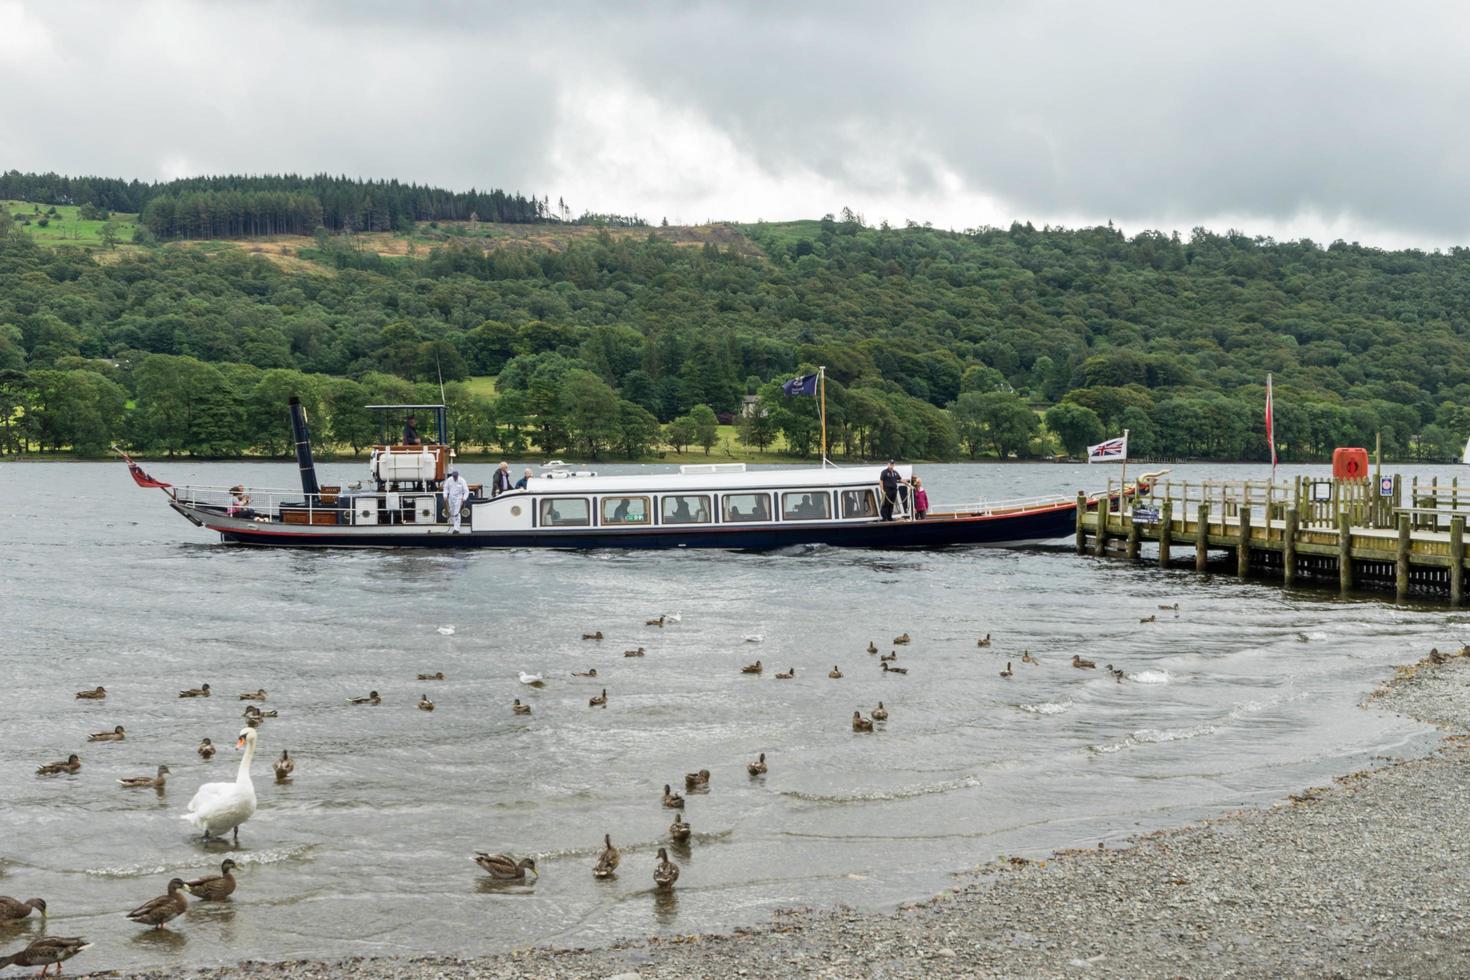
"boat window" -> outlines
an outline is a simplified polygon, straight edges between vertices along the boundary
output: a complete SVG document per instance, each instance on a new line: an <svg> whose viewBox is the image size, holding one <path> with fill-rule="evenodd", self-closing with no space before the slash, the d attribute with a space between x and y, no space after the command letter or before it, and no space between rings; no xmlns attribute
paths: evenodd
<svg viewBox="0 0 1470 980"><path fill-rule="evenodd" d="M761 522L770 520L770 494L761 493L759 494L727 494L722 496L722 520L726 522Z"/></svg>
<svg viewBox="0 0 1470 980"><path fill-rule="evenodd" d="M830 518L830 493L819 491L800 491L781 494L783 520L817 520Z"/></svg>
<svg viewBox="0 0 1470 980"><path fill-rule="evenodd" d="M573 526L586 526L590 524L590 508L587 498L569 498L551 498L540 500L540 525L548 527Z"/></svg>
<svg viewBox="0 0 1470 980"><path fill-rule="evenodd" d="M870 518L878 516L874 491L866 490L847 490L842 492L842 517L847 518Z"/></svg>
<svg viewBox="0 0 1470 980"><path fill-rule="evenodd" d="M661 498L662 523L669 524L709 523L711 519L711 497L707 495L666 495Z"/></svg>
<svg viewBox="0 0 1470 980"><path fill-rule="evenodd" d="M649 498L641 496L602 497L601 502L601 522L605 525L642 525L650 522Z"/></svg>

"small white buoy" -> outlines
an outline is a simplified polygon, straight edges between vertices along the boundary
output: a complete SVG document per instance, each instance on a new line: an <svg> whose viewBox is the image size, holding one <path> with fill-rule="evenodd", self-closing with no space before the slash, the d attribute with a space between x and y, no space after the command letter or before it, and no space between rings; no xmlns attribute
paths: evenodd
<svg viewBox="0 0 1470 980"><path fill-rule="evenodd" d="M451 625L452 626L441 626L437 627L437 632L442 635L447 636L451 636L455 634L455 627Z"/></svg>
<svg viewBox="0 0 1470 980"><path fill-rule="evenodd" d="M744 642L751 643L762 643L764 638L762 634L748 634L743 637Z"/></svg>

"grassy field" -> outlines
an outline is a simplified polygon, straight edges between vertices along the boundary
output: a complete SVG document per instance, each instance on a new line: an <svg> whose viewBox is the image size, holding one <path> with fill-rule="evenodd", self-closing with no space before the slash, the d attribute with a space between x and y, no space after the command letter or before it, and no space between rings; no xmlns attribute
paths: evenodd
<svg viewBox="0 0 1470 980"><path fill-rule="evenodd" d="M77 206L56 205L54 214L45 213L54 206L9 200L0 202L0 208L7 217L22 212L29 220L30 224L16 223L38 243L53 245L72 245L90 248L102 248L101 231L104 221L80 219ZM110 217L117 229L119 244L126 244L131 242L137 218L135 214L114 213ZM43 228L39 223L43 218L48 222Z"/></svg>
<svg viewBox="0 0 1470 980"><path fill-rule="evenodd" d="M496 378L492 376L475 376L467 379L463 382L473 395L492 398L496 395Z"/></svg>

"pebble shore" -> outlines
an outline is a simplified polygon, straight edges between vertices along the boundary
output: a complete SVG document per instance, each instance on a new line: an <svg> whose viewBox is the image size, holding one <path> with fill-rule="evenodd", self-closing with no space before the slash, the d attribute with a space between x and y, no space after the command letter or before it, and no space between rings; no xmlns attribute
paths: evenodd
<svg viewBox="0 0 1470 980"><path fill-rule="evenodd" d="M934 977L1256 977L1465 976L1470 970L1470 677L1470 657L1408 666L1365 700L1365 709L1395 711L1445 729L1446 738L1433 756L1408 761L1384 760L1381 765L1299 793L1272 806L1138 838L1121 848L1061 852L1044 861L1000 861L975 871L955 891L887 913L828 910L778 912L769 926L722 935L638 940L603 949L527 949L499 956L360 959L337 962L248 963L220 969L144 973L136 976L234 979L475 978Z"/></svg>

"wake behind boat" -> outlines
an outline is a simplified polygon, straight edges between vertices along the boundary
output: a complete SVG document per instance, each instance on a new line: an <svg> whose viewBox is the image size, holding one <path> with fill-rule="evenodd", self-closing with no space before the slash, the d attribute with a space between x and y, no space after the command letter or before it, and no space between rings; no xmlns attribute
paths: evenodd
<svg viewBox="0 0 1470 980"><path fill-rule="evenodd" d="M196 525L217 532L224 543L277 547L708 548L765 550L809 544L873 548L930 548L960 545L1021 546L1054 540L1074 533L1077 499L1057 496L933 508L921 517L912 509L911 466L897 466L898 489L884 482L884 467L815 467L750 471L742 464L686 465L678 473L604 476L553 463L520 487L489 495L476 483L465 492L446 485L455 469L443 405L370 405L381 412L433 412L436 441L428 444L382 443L371 450L368 478L349 488L318 485L305 410L294 396L289 407L302 485L301 491L171 485L153 479L128 459L134 480L142 487L163 489L175 511Z"/></svg>

